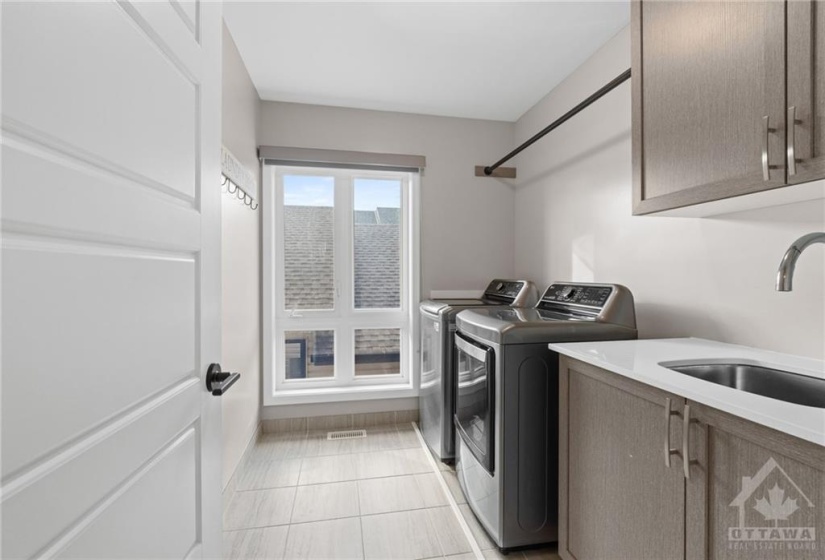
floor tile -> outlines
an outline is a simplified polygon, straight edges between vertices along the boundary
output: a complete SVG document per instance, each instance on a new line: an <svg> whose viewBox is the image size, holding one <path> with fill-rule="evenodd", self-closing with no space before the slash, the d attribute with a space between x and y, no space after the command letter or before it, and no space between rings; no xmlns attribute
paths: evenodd
<svg viewBox="0 0 825 560"><path fill-rule="evenodd" d="M406 476L367 479L358 481L358 496L362 515L369 515L422 508L423 505L414 476L408 475Z"/></svg>
<svg viewBox="0 0 825 560"><path fill-rule="evenodd" d="M448 560L476 560L475 554L471 552L470 553L466 553L454 555L444 556Z"/></svg>
<svg viewBox="0 0 825 560"><path fill-rule="evenodd" d="M523 560L523 553L519 551L512 552L506 555L500 552L501 551L497 548L485 549L481 551L485 559L490 560Z"/></svg>
<svg viewBox="0 0 825 560"><path fill-rule="evenodd" d="M482 551L496 548L495 543L490 538L483 527L482 528L469 506L466 503L459 506L460 511L464 518Z"/></svg>
<svg viewBox="0 0 825 560"><path fill-rule="evenodd" d="M353 428L359 428L390 425L395 424L395 419L396 413L394 411L390 412L368 413L362 414L353 414Z"/></svg>
<svg viewBox="0 0 825 560"><path fill-rule="evenodd" d="M358 517L309 523L295 524L290 526L285 551L285 557L291 560L296 559L363 559L363 554L361 522Z"/></svg>
<svg viewBox="0 0 825 560"><path fill-rule="evenodd" d="M292 432L288 433L268 433L263 435L258 441L250 454L249 460L253 462L258 461L269 461L300 458L304 456L306 444L306 434L302 432Z"/></svg>
<svg viewBox="0 0 825 560"><path fill-rule="evenodd" d="M422 473L413 475L416 481L417 487L423 502L424 507L436 507L449 505L449 502L445 494L439 481L438 475L431 473Z"/></svg>
<svg viewBox="0 0 825 560"><path fill-rule="evenodd" d="M401 559L414 560L441 556L442 554L428 510L416 510L375 515L362 517L364 548L364 555L367 560Z"/></svg>
<svg viewBox="0 0 825 560"><path fill-rule="evenodd" d="M298 487L292 512L291 523L299 523L358 516L359 512L358 487L356 481L305 486Z"/></svg>
<svg viewBox="0 0 825 560"><path fill-rule="evenodd" d="M444 507L434 508L426 510L428 513L437 538L442 550L442 554L449 555L471 552L472 548L464 532L451 507Z"/></svg>
<svg viewBox="0 0 825 560"><path fill-rule="evenodd" d="M398 449L358 454L354 455L356 461L359 479L385 477L432 472L422 449Z"/></svg>
<svg viewBox="0 0 825 560"><path fill-rule="evenodd" d="M242 468L238 481L236 490L247 490L297 486L302 459L287 459L279 461L259 461L247 462Z"/></svg>
<svg viewBox="0 0 825 560"><path fill-rule="evenodd" d="M399 441L403 448L415 448L420 449L421 443L414 429L410 423L405 425L400 425L396 426L399 436Z"/></svg>
<svg viewBox="0 0 825 560"><path fill-rule="evenodd" d="M466 497L465 497L456 474L452 469L447 471L442 471L441 473L456 503L461 504L466 504Z"/></svg>
<svg viewBox="0 0 825 560"><path fill-rule="evenodd" d="M407 424L371 425L365 420L367 437L348 440L327 440L327 429L306 429L296 433L284 432L264 434L253 449L245 466L238 474L237 490L228 505L224 517L224 549L226 558L302 558L421 559L450 557L454 560L469 560L473 558L471 546L451 508L449 502L413 427ZM499 558L498 552L464 503L462 512L488 558ZM453 468L435 460L457 502L464 501ZM534 560L557 560L554 549L532 551ZM525 560L521 553L510 555L509 560Z"/></svg>
<svg viewBox="0 0 825 560"><path fill-rule="evenodd" d="M524 550L523 554L526 560L561 560L557 550L557 545L553 544L545 547Z"/></svg>
<svg viewBox="0 0 825 560"><path fill-rule="evenodd" d="M342 455L338 456L312 457L303 459L299 479L299 485L303 485L316 484L354 480L358 478L358 471L356 465L356 455Z"/></svg>
<svg viewBox="0 0 825 560"><path fill-rule="evenodd" d="M223 559L228 560L237 560L246 559L255 560L259 559L264 560L285 558L284 554L289 526L270 527L259 529L244 530L225 532L223 536Z"/></svg>
<svg viewBox="0 0 825 560"><path fill-rule="evenodd" d="M423 474L359 480L358 485L359 501L362 515L367 515L433 507L447 505L447 500L442 491L434 474L430 473Z"/></svg>
<svg viewBox="0 0 825 560"><path fill-rule="evenodd" d="M400 449L404 447L404 443L398 429L393 425L388 426L379 426L371 429L367 429L367 437L364 441L365 447L362 451L383 451L396 449Z"/></svg>
<svg viewBox="0 0 825 560"><path fill-rule="evenodd" d="M353 453L353 440L329 440L327 436L328 431L311 431L307 434L307 438L304 453L304 457L332 456Z"/></svg>
<svg viewBox="0 0 825 560"><path fill-rule="evenodd" d="M287 524L289 524L296 488L281 488L266 490L255 490L235 493L224 515L224 530L231 530L255 528Z"/></svg>

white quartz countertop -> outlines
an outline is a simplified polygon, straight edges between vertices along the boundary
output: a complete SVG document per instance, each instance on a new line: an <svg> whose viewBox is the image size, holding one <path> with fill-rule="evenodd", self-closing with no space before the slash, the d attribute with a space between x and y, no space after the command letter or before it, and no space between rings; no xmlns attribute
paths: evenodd
<svg viewBox="0 0 825 560"><path fill-rule="evenodd" d="M663 362L678 362L687 361L710 363L730 360L784 370L825 379L825 362L819 360L696 338L675 338L622 341L559 343L550 344L549 348L559 353L691 400L820 445L825 446L825 409L794 404L738 390L688 376L658 365Z"/></svg>

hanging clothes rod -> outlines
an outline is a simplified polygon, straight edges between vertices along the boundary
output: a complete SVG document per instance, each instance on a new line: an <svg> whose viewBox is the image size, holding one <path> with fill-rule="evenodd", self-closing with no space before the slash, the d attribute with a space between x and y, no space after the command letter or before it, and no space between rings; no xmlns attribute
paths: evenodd
<svg viewBox="0 0 825 560"><path fill-rule="evenodd" d="M603 96L627 80L631 77L631 70L628 69L591 95L562 116L493 164L483 168L484 175L491 176L495 170L540 139L577 114Z"/></svg>

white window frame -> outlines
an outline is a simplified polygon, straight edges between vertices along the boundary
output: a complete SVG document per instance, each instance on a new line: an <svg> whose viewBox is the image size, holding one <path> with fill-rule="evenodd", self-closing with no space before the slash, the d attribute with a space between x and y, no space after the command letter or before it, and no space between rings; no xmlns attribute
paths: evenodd
<svg viewBox="0 0 825 560"><path fill-rule="evenodd" d="M261 192L263 267L263 309L264 405L332 402L337 401L413 397L418 395L418 364L419 352L417 303L419 299L419 173L403 171L402 190L401 243L401 300L399 309L354 309L353 194L352 178L397 179L400 172L338 168L316 168L308 164L304 166L263 165L264 187ZM291 313L284 305L285 289L282 236L283 197L279 187L279 176L301 173L335 177L334 257L335 283L335 310L302 310ZM333 378L286 379L283 362L284 332L295 330L335 330L335 373ZM400 328L400 372L396 375L379 375L355 376L354 330L371 328Z"/></svg>

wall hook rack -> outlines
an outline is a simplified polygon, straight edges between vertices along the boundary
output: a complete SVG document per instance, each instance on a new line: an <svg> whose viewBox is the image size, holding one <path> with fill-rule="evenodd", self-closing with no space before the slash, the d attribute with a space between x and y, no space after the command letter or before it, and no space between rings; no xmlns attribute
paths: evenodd
<svg viewBox="0 0 825 560"><path fill-rule="evenodd" d="M252 210L258 210L259 204L251 195L247 193L224 174L222 174L221 182L221 186L225 187L227 194L234 195Z"/></svg>

